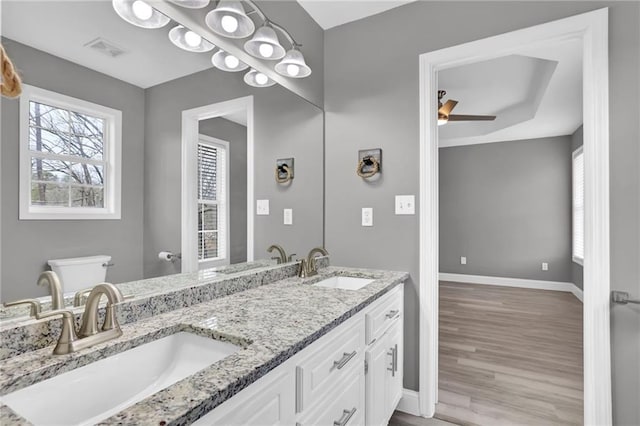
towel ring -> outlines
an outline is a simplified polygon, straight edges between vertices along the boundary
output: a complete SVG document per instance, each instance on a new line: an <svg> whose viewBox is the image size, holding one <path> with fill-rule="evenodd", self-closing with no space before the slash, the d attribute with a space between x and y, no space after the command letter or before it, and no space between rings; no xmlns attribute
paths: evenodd
<svg viewBox="0 0 640 426"><path fill-rule="evenodd" d="M373 156L369 156L361 159L358 164L356 172L357 172L357 175L363 178L368 178L372 177L378 173L380 169L380 165L377 159ZM372 169L370 171L366 172L363 171L364 166L372 166Z"/></svg>
<svg viewBox="0 0 640 426"><path fill-rule="evenodd" d="M275 168L275 178L277 183L282 184L289 182L293 179L291 170L288 165L284 164ZM286 173L286 177L280 178L280 173L282 172Z"/></svg>

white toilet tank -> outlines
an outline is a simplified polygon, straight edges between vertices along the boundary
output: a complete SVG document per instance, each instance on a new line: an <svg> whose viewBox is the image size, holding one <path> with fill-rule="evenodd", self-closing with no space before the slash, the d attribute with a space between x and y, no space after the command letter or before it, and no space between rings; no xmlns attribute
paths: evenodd
<svg viewBox="0 0 640 426"><path fill-rule="evenodd" d="M107 268L105 265L111 261L111 256L103 255L92 256L73 258L48 260L48 263L54 273L56 273L62 285L63 293L74 293L80 290L94 286L105 281Z"/></svg>

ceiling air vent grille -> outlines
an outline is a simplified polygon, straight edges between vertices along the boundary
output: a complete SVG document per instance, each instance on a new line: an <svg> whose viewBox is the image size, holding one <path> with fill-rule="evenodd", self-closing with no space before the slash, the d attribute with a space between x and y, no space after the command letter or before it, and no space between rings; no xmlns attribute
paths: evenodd
<svg viewBox="0 0 640 426"><path fill-rule="evenodd" d="M97 38L85 44L84 46L97 51L112 58L115 58L124 54L128 52L109 41L102 38Z"/></svg>

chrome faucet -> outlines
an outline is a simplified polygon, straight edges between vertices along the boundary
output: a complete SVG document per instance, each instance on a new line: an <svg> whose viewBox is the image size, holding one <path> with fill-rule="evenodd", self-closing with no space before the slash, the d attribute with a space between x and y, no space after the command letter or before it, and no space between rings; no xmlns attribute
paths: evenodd
<svg viewBox="0 0 640 426"><path fill-rule="evenodd" d="M62 286L58 277L53 271L46 271L41 273L39 277L37 282L38 286L45 286L49 288L51 296L51 310L57 310L64 309L65 306L64 299L62 290Z"/></svg>
<svg viewBox="0 0 640 426"><path fill-rule="evenodd" d="M270 246L267 250L270 254L274 249L278 251L278 257L273 257L271 258L277 260L278 265L279 264L286 263L288 258L287 257L286 253L282 246L275 244Z"/></svg>
<svg viewBox="0 0 640 426"><path fill-rule="evenodd" d="M299 277L304 278L313 276L318 274L315 254L319 254L324 256L328 256L329 254L324 248L320 247L316 247L311 249L308 255L306 260L302 259L300 263L300 268L298 274Z"/></svg>
<svg viewBox="0 0 640 426"><path fill-rule="evenodd" d="M121 336L122 332L116 318L115 304L122 302L124 298L118 288L109 283L102 283L95 286L87 298L86 305L80 328L76 334L74 321L75 317L74 312L67 310L58 310L37 314L36 318L40 319L62 315L62 330L56 346L53 353L57 355L68 354ZM100 330L98 326L98 315L99 301L103 294L109 299L106 306L105 319Z"/></svg>

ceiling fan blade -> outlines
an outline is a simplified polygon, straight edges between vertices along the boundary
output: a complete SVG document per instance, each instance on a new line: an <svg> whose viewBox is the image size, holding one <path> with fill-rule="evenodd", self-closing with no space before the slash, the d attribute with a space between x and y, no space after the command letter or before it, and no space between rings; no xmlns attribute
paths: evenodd
<svg viewBox="0 0 640 426"><path fill-rule="evenodd" d="M449 121L492 121L496 119L496 116L488 115L449 115L448 120Z"/></svg>
<svg viewBox="0 0 640 426"><path fill-rule="evenodd" d="M440 109L439 107L438 113L445 115L449 115L456 105L457 105L458 101L453 100L449 99Z"/></svg>

